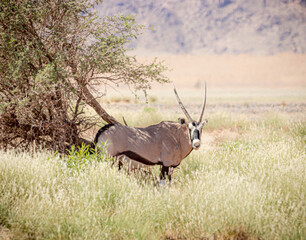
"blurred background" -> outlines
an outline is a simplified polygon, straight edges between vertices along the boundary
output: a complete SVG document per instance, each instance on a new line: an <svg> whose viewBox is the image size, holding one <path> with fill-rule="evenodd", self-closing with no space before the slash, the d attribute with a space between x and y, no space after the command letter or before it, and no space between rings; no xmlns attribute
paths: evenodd
<svg viewBox="0 0 306 240"><path fill-rule="evenodd" d="M101 17L120 13L125 15L132 14L136 16L137 22L151 28L144 31L141 36L129 45L134 49L131 53L136 55L139 61L146 62L152 61L156 57L163 62L169 69L167 74L186 98L185 101L192 100L202 102L194 97L203 97L203 82L207 82L211 102L260 102L285 104L293 102L306 103L306 0L160 0L105 0L96 9ZM154 85L149 93L158 100L167 99L166 96L172 95L172 84ZM120 96L125 95L124 91L119 93Z"/></svg>
<svg viewBox="0 0 306 240"><path fill-rule="evenodd" d="M135 15L138 23L147 26L151 26L153 30L144 32L143 36L132 44L136 51L140 53L155 56L161 54L190 54L194 55L211 54L238 54L269 55L284 52L305 53L306 49L306 0L300 0L188 0L104 0L97 10L101 16L110 15L121 13L126 15L131 14Z"/></svg>

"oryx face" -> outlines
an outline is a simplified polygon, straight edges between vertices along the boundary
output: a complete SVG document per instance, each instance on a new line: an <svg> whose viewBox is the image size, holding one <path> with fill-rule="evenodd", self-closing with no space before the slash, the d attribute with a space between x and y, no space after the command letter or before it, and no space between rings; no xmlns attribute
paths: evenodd
<svg viewBox="0 0 306 240"><path fill-rule="evenodd" d="M192 147L194 149L199 149L201 142L201 135L203 126L208 122L206 118L202 123L202 119L203 117L206 104L206 82L205 84L205 96L201 113L198 121L194 121L190 116L180 99L178 95L174 85L173 84L174 90L174 92L177 98L179 104L184 113L188 120L188 123L185 123L185 120L183 119L179 119L179 121L181 124L187 124L188 129Z"/></svg>
<svg viewBox="0 0 306 240"><path fill-rule="evenodd" d="M188 124L189 134L190 134L190 138L192 145L193 149L197 150L198 149L199 149L201 142L201 138L202 130L203 126L207 123L207 120L206 120L202 122L192 122Z"/></svg>

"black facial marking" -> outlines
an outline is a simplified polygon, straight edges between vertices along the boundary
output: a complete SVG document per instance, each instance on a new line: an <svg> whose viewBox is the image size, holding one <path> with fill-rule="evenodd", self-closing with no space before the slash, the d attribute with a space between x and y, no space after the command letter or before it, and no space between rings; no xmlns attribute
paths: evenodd
<svg viewBox="0 0 306 240"><path fill-rule="evenodd" d="M192 140L196 139L200 139L200 133L198 129L195 129L192 134L191 138Z"/></svg>

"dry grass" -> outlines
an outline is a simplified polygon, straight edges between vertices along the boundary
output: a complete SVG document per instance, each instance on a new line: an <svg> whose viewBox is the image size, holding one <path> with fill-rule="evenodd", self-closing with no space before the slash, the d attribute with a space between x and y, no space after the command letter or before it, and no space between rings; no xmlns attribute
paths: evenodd
<svg viewBox="0 0 306 240"><path fill-rule="evenodd" d="M174 172L171 189L160 189L152 184L118 171L106 163L94 161L76 172L57 156L45 152L19 153L14 151L0 152L0 225L4 226L1 235L13 239L199 239L302 239L306 238L305 171L305 122L281 117L275 113L259 119L250 119L230 114L212 114L209 121L216 123L205 129L202 148L192 153ZM206 136L213 138L211 143Z"/></svg>

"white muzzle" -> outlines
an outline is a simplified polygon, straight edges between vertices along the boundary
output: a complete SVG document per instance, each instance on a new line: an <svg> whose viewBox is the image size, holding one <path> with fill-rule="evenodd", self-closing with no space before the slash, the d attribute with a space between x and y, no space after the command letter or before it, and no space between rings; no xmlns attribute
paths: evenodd
<svg viewBox="0 0 306 240"><path fill-rule="evenodd" d="M192 146L194 149L198 149L200 146L200 140L198 139L194 139L192 142Z"/></svg>

